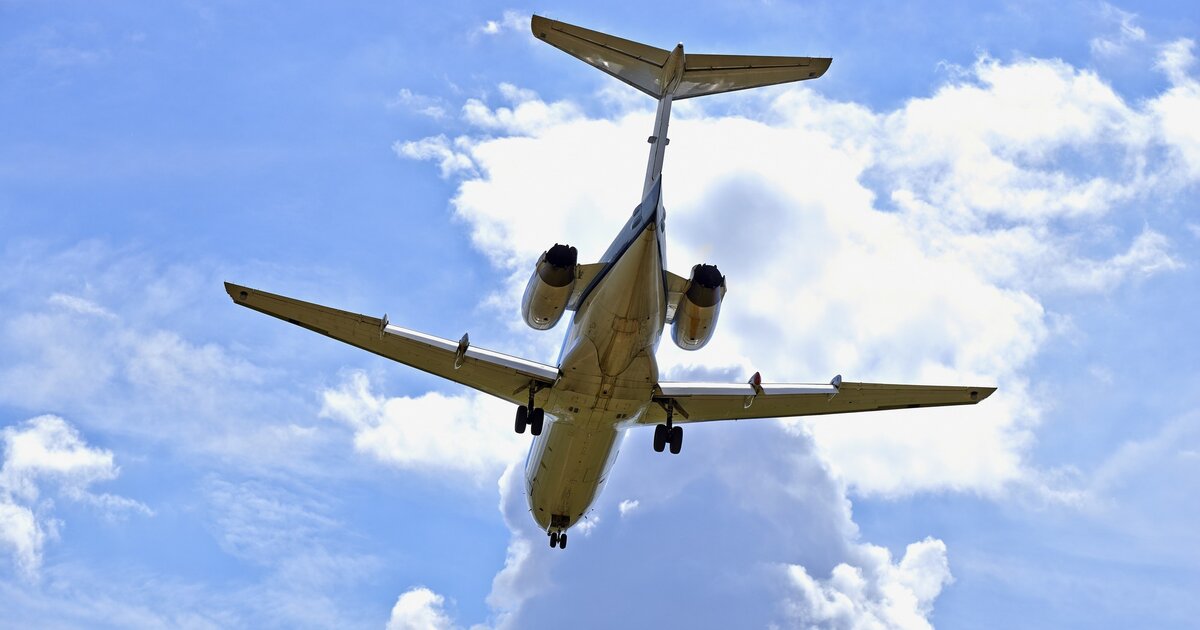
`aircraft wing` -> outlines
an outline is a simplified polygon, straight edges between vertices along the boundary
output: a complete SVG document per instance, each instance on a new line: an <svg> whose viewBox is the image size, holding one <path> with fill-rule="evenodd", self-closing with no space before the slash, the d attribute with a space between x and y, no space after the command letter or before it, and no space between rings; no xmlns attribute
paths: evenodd
<svg viewBox="0 0 1200 630"><path fill-rule="evenodd" d="M516 404L525 404L528 400L528 388L532 382L540 386L551 386L558 376L558 368L551 366L472 346L466 346L459 357L461 343L388 324L386 318L382 319L327 307L226 282L226 290L236 304L267 314L398 362L492 395Z"/></svg>
<svg viewBox="0 0 1200 630"><path fill-rule="evenodd" d="M990 387L905 385L847 382L836 379L830 384L760 383L757 390L753 384L661 382L655 393L655 401L661 404L650 407L639 423L656 424L665 421L666 413L663 405L674 402L673 422L678 423L817 415L898 409L974 404L988 397L996 388Z"/></svg>

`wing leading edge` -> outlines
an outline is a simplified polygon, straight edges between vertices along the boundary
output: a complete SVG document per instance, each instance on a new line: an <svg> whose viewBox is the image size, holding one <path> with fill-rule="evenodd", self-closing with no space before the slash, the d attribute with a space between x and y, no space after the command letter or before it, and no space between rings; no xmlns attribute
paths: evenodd
<svg viewBox="0 0 1200 630"><path fill-rule="evenodd" d="M847 382L837 384L808 384L762 383L757 391L751 384L661 382L656 393L656 400L664 404L672 401L675 406L674 422L679 423L834 414L897 409L976 404L991 395L996 388L988 387L905 385ZM664 421L666 415L663 406L653 406L639 421L644 424L656 424Z"/></svg>
<svg viewBox="0 0 1200 630"><path fill-rule="evenodd" d="M527 403L529 385L535 382L537 389L552 385L559 375L555 367L468 345L464 341L457 342L388 324L386 320L311 303L226 282L226 290L236 304L261 312L384 357L517 404Z"/></svg>

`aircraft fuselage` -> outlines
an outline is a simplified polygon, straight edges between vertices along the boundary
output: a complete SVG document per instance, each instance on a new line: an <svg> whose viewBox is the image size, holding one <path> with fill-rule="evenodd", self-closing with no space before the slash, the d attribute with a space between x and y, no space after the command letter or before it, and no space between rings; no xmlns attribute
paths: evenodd
<svg viewBox="0 0 1200 630"><path fill-rule="evenodd" d="M562 531L578 522L587 512L602 487L617 456L625 428L636 423L652 402L653 388L659 378L654 356L665 325L667 305L664 277L664 217L659 186L655 183L601 260L607 265L586 289L568 328L559 360L561 377L553 386L545 403L546 425L541 434L533 439L526 465L526 488L529 505L535 521L546 531Z"/></svg>

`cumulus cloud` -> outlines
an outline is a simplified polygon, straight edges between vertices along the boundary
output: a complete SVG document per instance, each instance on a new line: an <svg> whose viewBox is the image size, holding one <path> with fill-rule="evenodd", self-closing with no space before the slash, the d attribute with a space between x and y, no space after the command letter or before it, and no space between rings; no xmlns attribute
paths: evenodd
<svg viewBox="0 0 1200 630"><path fill-rule="evenodd" d="M452 621L444 612L444 597L425 587L416 587L400 595L392 609L386 630L448 630L453 627Z"/></svg>
<svg viewBox="0 0 1200 630"><path fill-rule="evenodd" d="M1162 134L1164 98L1131 105L1096 74L1056 60L1022 59L1005 63L985 55L962 76L889 112L823 98L805 85L785 90L769 101L743 96L763 108L761 116L708 115L701 105L676 113L664 176L671 260L718 263L731 280L719 331L705 351L689 354L664 345L658 358L667 377L702 371L738 379L759 370L769 379L823 381L838 373L858 380L998 384L999 392L979 407L810 420L821 450L859 491L891 495L940 488L993 492L1044 477L1025 469L1023 457L1041 413L1022 376L1060 317L1043 307L1043 297L1064 291L1105 293L1127 282L1180 268L1169 239L1151 223L1133 235L1116 228L1115 213L1191 176L1155 155L1180 141ZM647 109L623 110L608 118L590 118L568 103L546 103L507 86L517 110L471 101L467 119L479 132L460 144L474 169L462 178L452 205L470 227L474 244L509 275L509 282L489 304L513 304L533 259L553 240L578 246L582 259L595 259L634 204L652 115ZM1183 54L1172 47L1167 65L1180 68ZM517 116L521 106L538 115Z"/></svg>
<svg viewBox="0 0 1200 630"><path fill-rule="evenodd" d="M499 86L500 96L511 105L491 108L481 99L470 99L463 105L463 117L469 123L481 129L499 131L512 135L532 135L551 127L579 119L582 115L578 107L572 103L563 101L548 103L539 99L535 92L502 82Z"/></svg>
<svg viewBox="0 0 1200 630"><path fill-rule="evenodd" d="M53 502L50 497L59 497L96 506L109 516L118 516L129 511L150 515L152 510L137 501L115 495L93 493L90 489L93 485L114 479L119 473L111 451L89 447L75 428L58 416L46 415L33 418L19 425L6 427L0 432L5 444L3 465L0 469L0 541L11 551L17 571L28 579L37 578L42 560L42 550L46 541L57 537L59 522L52 517Z"/></svg>
<svg viewBox="0 0 1200 630"><path fill-rule="evenodd" d="M462 172L468 172L474 170L474 164L466 150L468 146L468 139L460 138L450 141L444 134L415 141L395 142L392 149L400 156L412 159L423 160L432 160L438 162L443 177Z"/></svg>
<svg viewBox="0 0 1200 630"><path fill-rule="evenodd" d="M527 14L510 9L504 11L500 19L492 20L488 20L473 31L474 34L494 36L507 32L518 32L527 31L530 27L530 20Z"/></svg>
<svg viewBox="0 0 1200 630"><path fill-rule="evenodd" d="M736 433L695 432L688 449L711 463L699 467L651 452L646 431L631 431L608 492L618 495L636 489L645 493L636 526L597 527L572 542L568 552L551 549L528 515L521 465L513 462L500 478L500 508L511 534L504 565L494 578L487 602L491 616L475 628L547 627L564 623L566 618L613 619L610 603L597 596L620 576L623 618L633 615L643 624L669 623L690 627L826 626L839 627L927 627L934 602L950 578L945 544L931 538L911 544L903 557L895 561L886 549L859 541L843 485L817 455L811 433L785 433L776 425L758 424ZM403 619L434 620L431 627L451 627L457 621L444 612L442 596L418 587L401 596ZM601 500L596 514L601 520L608 511L628 512L630 503ZM661 585L669 583L673 593L686 594L688 606L663 595ZM717 574L699 568L721 566Z"/></svg>
<svg viewBox="0 0 1200 630"><path fill-rule="evenodd" d="M903 558L897 563L892 563L889 550L873 545L862 545L856 551L863 561L863 567L842 562L833 569L829 578L821 580L815 579L801 566L791 565L786 568L787 576L796 592L786 607L796 625L807 627L860 629L875 628L932 629L928 619L934 601L945 585L952 581L944 543L939 540L927 539L909 545Z"/></svg>
<svg viewBox="0 0 1200 630"><path fill-rule="evenodd" d="M631 500L627 499L621 501L618 505L618 511L621 517L624 517L633 512L639 507L640 503L638 500Z"/></svg>
<svg viewBox="0 0 1200 630"><path fill-rule="evenodd" d="M1150 106L1155 115L1159 134L1173 151L1182 168L1175 179L1184 183L1200 181L1200 118L1194 114L1200 107L1200 82L1191 74L1195 61L1193 39L1180 39L1165 46L1161 49L1156 66L1166 74L1172 85L1168 90L1151 101Z"/></svg>
<svg viewBox="0 0 1200 630"><path fill-rule="evenodd" d="M354 431L354 448L381 462L410 470L431 470L461 473L480 482L491 478L522 452L527 443L514 433L509 419L514 409L511 404L480 393L451 396L432 392L416 397L386 397L372 391L370 380L364 372L354 370L339 386L322 391L321 416L343 423Z"/></svg>

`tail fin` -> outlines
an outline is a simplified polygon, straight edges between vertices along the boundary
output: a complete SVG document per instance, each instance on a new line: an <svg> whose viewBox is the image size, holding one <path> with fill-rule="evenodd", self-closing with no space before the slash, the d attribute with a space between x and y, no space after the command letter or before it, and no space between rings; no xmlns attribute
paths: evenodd
<svg viewBox="0 0 1200 630"><path fill-rule="evenodd" d="M535 15L531 22L532 33L540 39L590 64L656 99L669 95L674 100L816 78L823 75L831 63L831 58L732 55L684 55L682 44L669 51Z"/></svg>

